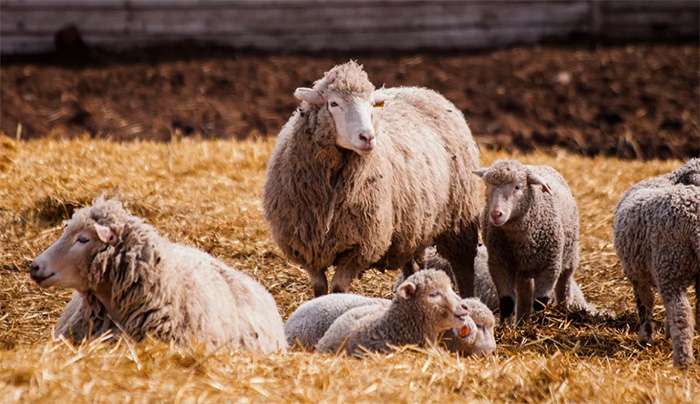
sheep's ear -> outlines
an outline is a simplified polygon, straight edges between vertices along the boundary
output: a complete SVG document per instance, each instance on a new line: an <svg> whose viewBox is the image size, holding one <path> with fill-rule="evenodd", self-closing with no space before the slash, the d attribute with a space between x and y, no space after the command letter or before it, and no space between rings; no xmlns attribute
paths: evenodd
<svg viewBox="0 0 700 404"><path fill-rule="evenodd" d="M95 223L94 227L97 235L100 241L106 244L112 245L116 244L117 236L113 230L107 226L105 226Z"/></svg>
<svg viewBox="0 0 700 404"><path fill-rule="evenodd" d="M481 169L473 170L472 172L473 174L479 176L477 177L483 178L488 169L489 168L479 168Z"/></svg>
<svg viewBox="0 0 700 404"><path fill-rule="evenodd" d="M385 103L386 102L388 98L386 94L376 91L372 94L372 105L376 108L383 108Z"/></svg>
<svg viewBox="0 0 700 404"><path fill-rule="evenodd" d="M542 191L546 193L552 193L552 191L548 184L539 176L538 175L531 172L528 172L527 179L529 185L541 185L542 187Z"/></svg>
<svg viewBox="0 0 700 404"><path fill-rule="evenodd" d="M397 295L402 299L407 300L414 296L416 289L416 285L413 283L408 281L404 281L401 285L400 284L397 290Z"/></svg>
<svg viewBox="0 0 700 404"><path fill-rule="evenodd" d="M310 104L319 105L325 102L321 94L317 91L313 89L304 87L300 87L295 90L294 95L298 100L307 102Z"/></svg>

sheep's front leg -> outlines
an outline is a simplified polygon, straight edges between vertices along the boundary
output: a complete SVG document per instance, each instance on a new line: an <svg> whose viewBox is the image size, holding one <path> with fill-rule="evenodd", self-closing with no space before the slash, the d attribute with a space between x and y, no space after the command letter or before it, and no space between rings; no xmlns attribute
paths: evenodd
<svg viewBox="0 0 700 404"><path fill-rule="evenodd" d="M530 315L533 304L533 296L534 282L532 278L520 278L516 279L517 293L516 322L519 323L525 318Z"/></svg>
<svg viewBox="0 0 700 404"><path fill-rule="evenodd" d="M326 268L318 270L306 270L314 293L314 297L318 297L327 294L328 290L328 285L326 275Z"/></svg>
<svg viewBox="0 0 700 404"><path fill-rule="evenodd" d="M659 287L666 311L667 319L670 329L670 333L673 350L673 362L675 367L685 367L691 365L694 361L692 342L694 331L694 324L691 307L685 289L676 287Z"/></svg>
<svg viewBox="0 0 700 404"><path fill-rule="evenodd" d="M555 262L547 266L534 277L534 298L533 309L536 311L542 311L549 304L555 285L561 273L561 267L560 260L555 260ZM561 298L565 301L565 296ZM566 281L568 284L568 277Z"/></svg>
<svg viewBox="0 0 700 404"><path fill-rule="evenodd" d="M499 310L501 322L502 324L513 315L515 311L515 284L513 275L501 261L492 256L489 256L489 271L496 287L499 298Z"/></svg>
<svg viewBox="0 0 700 404"><path fill-rule="evenodd" d="M699 272L696 277L695 281L696 303L696 308L695 306L696 312L695 311L696 318L696 322L695 326L697 331L700 332L700 272Z"/></svg>

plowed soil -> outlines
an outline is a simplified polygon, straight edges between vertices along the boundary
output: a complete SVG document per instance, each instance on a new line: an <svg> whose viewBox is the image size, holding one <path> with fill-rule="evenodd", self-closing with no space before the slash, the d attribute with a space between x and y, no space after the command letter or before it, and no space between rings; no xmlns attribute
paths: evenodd
<svg viewBox="0 0 700 404"><path fill-rule="evenodd" d="M437 89L461 108L482 145L510 150L528 150L556 146L587 155L613 155L625 158L684 158L700 155L700 117L699 52L697 44L657 44L598 48L520 48L477 53L378 55L262 55L215 48L176 47L120 52L91 51L68 60L58 55L4 59L0 70L2 75L0 128L7 136L24 138L89 136L119 140L152 139L167 141L175 137L244 138L275 135L297 104L292 95L294 88L310 84L332 66L352 58L362 62L376 86L418 85Z"/></svg>

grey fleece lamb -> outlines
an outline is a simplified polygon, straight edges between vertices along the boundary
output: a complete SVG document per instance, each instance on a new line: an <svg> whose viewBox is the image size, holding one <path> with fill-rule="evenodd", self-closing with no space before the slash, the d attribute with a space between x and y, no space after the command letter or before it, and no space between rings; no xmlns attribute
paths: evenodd
<svg viewBox="0 0 700 404"><path fill-rule="evenodd" d="M57 335L79 340L109 331L124 333L137 341L148 335L181 345L194 342L213 349L219 347L265 352L282 351L286 349L282 320L274 300L268 291L253 279L198 249L170 242L141 219L130 214L117 201L98 198L91 206L78 210L66 225L61 237L31 264L31 277L41 287L60 286L77 290L55 328Z"/></svg>
<svg viewBox="0 0 700 404"><path fill-rule="evenodd" d="M529 314L533 308L540 309L552 299L559 303L566 303L570 288L578 288L572 276L579 263L579 217L576 202L564 178L552 167L527 165L514 160L499 160L490 167L474 171L487 185L487 204L482 214L483 239L488 251L488 266L499 295L499 307L501 319L507 319L512 316L515 308L516 319L520 320Z"/></svg>
<svg viewBox="0 0 700 404"><path fill-rule="evenodd" d="M269 161L264 194L264 214L271 226L273 238L287 257L304 268L310 278L315 296L327 293L328 285L325 273L328 267L335 266L335 274L331 282L332 292L348 292L352 280L371 267L382 269L404 269L409 276L416 268L414 261L421 258L425 247L435 244L442 255L452 263L462 296L473 296L473 264L478 236L479 190L478 180L470 174L479 164L478 148L460 110L438 93L424 88L375 89L360 65L349 62L334 67L310 88L298 88L294 95L303 102L279 133L276 147Z"/></svg>
<svg viewBox="0 0 700 404"><path fill-rule="evenodd" d="M393 346L412 345L422 345L426 343L435 343L442 332L455 328L459 329L469 322L467 307L463 305L460 298L453 290L448 275L441 271L423 270L416 273L408 278L397 288L396 295L389 305L378 304L361 306L350 310L339 317L324 334L315 349L320 352L336 352L343 347L347 354L357 354L362 349L375 352L386 352Z"/></svg>
<svg viewBox="0 0 700 404"><path fill-rule="evenodd" d="M639 334L642 341L649 342L652 338L652 313L654 300L653 287L657 287L665 306L667 324L673 345L673 361L676 366L683 367L691 364L694 360L692 345L693 333L693 316L687 293L688 287L695 284L696 293L700 294L700 186L683 184L694 184L698 178L691 166L687 164L674 172L642 181L634 185L623 195L616 209L614 221L614 244L625 274L632 284L641 323ZM700 299L696 299L696 324L700 322ZM700 160L694 159L695 165Z"/></svg>

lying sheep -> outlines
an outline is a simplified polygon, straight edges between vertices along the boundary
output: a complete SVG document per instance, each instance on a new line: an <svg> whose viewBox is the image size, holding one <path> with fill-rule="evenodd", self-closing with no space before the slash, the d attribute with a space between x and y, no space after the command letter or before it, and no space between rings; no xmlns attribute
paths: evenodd
<svg viewBox="0 0 700 404"><path fill-rule="evenodd" d="M433 270L423 270L411 276L399 286L394 299L389 303L381 303L363 304L347 311L336 319L315 346L318 352L338 352L342 347L347 354L357 354L362 349L375 352L385 352L396 346L415 344L435 343L441 333L455 328L459 330L467 329L464 334L475 334L478 330L470 316L468 307L453 290L449 278L444 272Z"/></svg>
<svg viewBox="0 0 700 404"><path fill-rule="evenodd" d="M414 270L413 262L427 246L435 244L442 255L452 263L462 296L473 296L473 264L478 236L479 189L477 180L469 173L479 165L478 149L461 112L441 95L428 89L408 87L376 90L361 67L353 61L334 67L310 88L298 88L294 94L302 103L280 132L275 149L269 161L264 194L264 211L274 239L288 258L302 266L309 275L315 297L329 292L325 269L334 265L336 270L331 283L332 292L347 292L352 281L370 267L392 269L402 268L409 276Z"/></svg>
<svg viewBox="0 0 700 404"><path fill-rule="evenodd" d="M290 345L296 344L308 350L313 350L333 322L347 312L353 309L353 315L344 321L349 321L373 312L385 310L391 305L391 299L373 298L352 294L332 294L313 299L302 304L290 316L285 327L285 334ZM459 337L459 330L453 329L443 334L441 340L449 350L467 355L476 354L486 355L492 353L496 347L494 332L494 317L489 308L475 298L469 298L461 300L467 309L475 331L464 337ZM354 310L362 306L363 310Z"/></svg>
<svg viewBox="0 0 700 404"><path fill-rule="evenodd" d="M285 325L285 334L289 345L299 345L307 349L312 349L335 320L344 313L353 308L369 305L382 304L390 301L386 299L368 297L352 294L338 293L315 298L300 305L290 316Z"/></svg>
<svg viewBox="0 0 700 404"><path fill-rule="evenodd" d="M56 327L56 334L79 340L111 330L123 333L136 340L141 340L147 335L181 344L196 342L211 348L221 346L267 352L286 350L282 321L273 298L265 288L248 276L232 269L222 262L199 250L171 242L159 235L153 227L126 212L118 201L98 198L92 206L78 210L67 224L61 237L31 263L30 277L41 287L57 286L75 289L79 294L73 296Z"/></svg>
<svg viewBox="0 0 700 404"><path fill-rule="evenodd" d="M488 251L488 266L499 295L499 309L502 320L510 318L515 310L517 321L527 316L533 307L538 310L542 308L554 297L556 302L565 304L572 284L572 276L579 262L579 217L575 200L566 182L560 174L551 167L526 165L514 160L499 160L490 167L477 170L473 172L483 179L487 187L487 204L482 216L483 238Z"/></svg>
<svg viewBox="0 0 700 404"><path fill-rule="evenodd" d="M653 288L658 288L666 310L667 324L672 341L674 365L681 367L689 365L694 361L692 346L693 332L693 316L686 289L694 283L696 291L700 295L700 186L668 184L674 181L674 174L682 171L683 167L670 174L649 179L634 185L624 194L617 206L614 219L614 245L626 276L632 284L641 323L639 333L640 339L644 342L652 341L652 313L654 301ZM700 299L696 299L696 323L700 324ZM681 181L684 177L692 183L693 174L686 177L682 175L675 177L675 181Z"/></svg>

